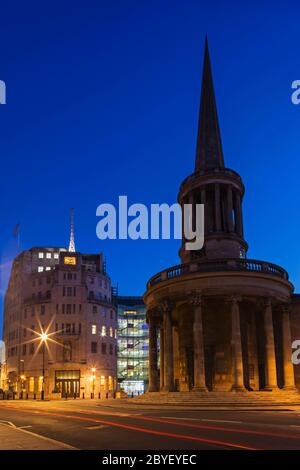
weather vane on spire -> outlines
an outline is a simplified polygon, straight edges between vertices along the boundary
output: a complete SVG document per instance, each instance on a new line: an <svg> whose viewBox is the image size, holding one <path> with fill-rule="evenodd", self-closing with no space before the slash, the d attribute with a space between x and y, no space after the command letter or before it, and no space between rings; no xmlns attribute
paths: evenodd
<svg viewBox="0 0 300 470"><path fill-rule="evenodd" d="M69 252L74 252L76 251L75 247L74 232L74 211L73 207L70 211L70 237L69 248Z"/></svg>

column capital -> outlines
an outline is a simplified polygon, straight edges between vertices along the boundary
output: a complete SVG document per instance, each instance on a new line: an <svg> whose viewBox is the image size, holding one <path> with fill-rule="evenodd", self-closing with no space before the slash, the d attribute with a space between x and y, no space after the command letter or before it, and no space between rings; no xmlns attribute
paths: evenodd
<svg viewBox="0 0 300 470"><path fill-rule="evenodd" d="M238 295L231 295L226 298L226 301L232 304L237 304L242 301L242 297Z"/></svg>
<svg viewBox="0 0 300 470"><path fill-rule="evenodd" d="M159 308L162 313L172 312L176 304L176 302L172 301L171 300L167 298L160 303Z"/></svg>
<svg viewBox="0 0 300 470"><path fill-rule="evenodd" d="M198 306L202 304L203 299L202 295L202 291L200 290L194 290L196 291L191 291L189 294L189 303L195 306Z"/></svg>

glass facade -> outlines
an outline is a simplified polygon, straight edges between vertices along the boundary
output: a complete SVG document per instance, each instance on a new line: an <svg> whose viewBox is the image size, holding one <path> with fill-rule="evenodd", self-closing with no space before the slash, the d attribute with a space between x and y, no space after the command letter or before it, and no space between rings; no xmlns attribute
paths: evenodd
<svg viewBox="0 0 300 470"><path fill-rule="evenodd" d="M148 382L148 351L149 347L148 336L148 326L146 322L146 315L145 306L141 297L118 297L118 381L120 390L124 390L129 396L141 394L147 390Z"/></svg>

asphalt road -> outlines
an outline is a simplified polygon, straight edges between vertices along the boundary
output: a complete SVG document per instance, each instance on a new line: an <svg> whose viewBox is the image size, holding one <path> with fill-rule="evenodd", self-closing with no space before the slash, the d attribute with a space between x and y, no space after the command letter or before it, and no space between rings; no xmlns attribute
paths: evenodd
<svg viewBox="0 0 300 470"><path fill-rule="evenodd" d="M153 409L143 405L134 406L130 404L120 402L74 401L70 400L66 402L0 401L0 422L8 422L18 427L23 427L31 432L72 446L78 449L111 450L152 450L156 449L165 450L207 449L256 450L300 449L300 410L282 410L278 409L266 411L258 410L179 410L170 406L159 409Z"/></svg>

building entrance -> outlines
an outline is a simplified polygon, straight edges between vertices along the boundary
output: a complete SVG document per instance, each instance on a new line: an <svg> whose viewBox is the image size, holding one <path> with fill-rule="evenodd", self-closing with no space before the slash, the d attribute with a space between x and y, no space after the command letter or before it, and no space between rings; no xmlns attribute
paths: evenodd
<svg viewBox="0 0 300 470"><path fill-rule="evenodd" d="M78 370L73 371L68 369L68 371L64 370L65 371L55 371L55 388L61 393L62 397L72 397L76 396L79 397L80 391L80 371Z"/></svg>

